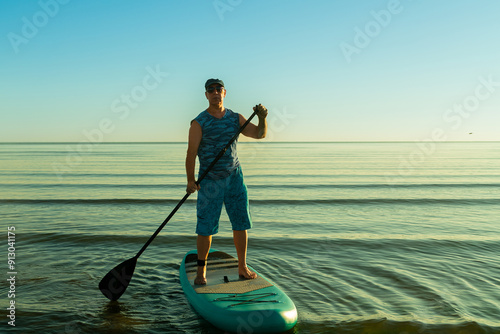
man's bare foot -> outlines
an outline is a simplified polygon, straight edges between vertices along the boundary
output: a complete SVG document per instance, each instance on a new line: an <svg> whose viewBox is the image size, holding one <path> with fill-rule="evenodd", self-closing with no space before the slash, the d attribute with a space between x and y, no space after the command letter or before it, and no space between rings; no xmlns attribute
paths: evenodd
<svg viewBox="0 0 500 334"><path fill-rule="evenodd" d="M194 284L197 285L205 285L207 284L206 273L206 266L198 266L197 273L197 275L194 281Z"/></svg>
<svg viewBox="0 0 500 334"><path fill-rule="evenodd" d="M245 266L243 269L239 269L239 277L242 279L253 279L257 278L257 274L254 272L248 269L249 268Z"/></svg>
<svg viewBox="0 0 500 334"><path fill-rule="evenodd" d="M206 278L202 276L200 277L197 276L194 281L194 284L197 285L206 285L207 283L207 282Z"/></svg>

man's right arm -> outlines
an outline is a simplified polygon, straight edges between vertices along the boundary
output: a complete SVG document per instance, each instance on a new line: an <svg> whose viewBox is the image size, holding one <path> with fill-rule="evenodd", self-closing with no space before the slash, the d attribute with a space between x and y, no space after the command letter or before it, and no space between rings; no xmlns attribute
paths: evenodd
<svg viewBox="0 0 500 334"><path fill-rule="evenodd" d="M188 193L192 193L200 189L200 186L195 184L195 170L196 158L199 145L201 141L202 135L202 130L200 124L196 121L192 121L189 131L188 148L186 156L186 161L185 163L187 179L187 186L186 190Z"/></svg>

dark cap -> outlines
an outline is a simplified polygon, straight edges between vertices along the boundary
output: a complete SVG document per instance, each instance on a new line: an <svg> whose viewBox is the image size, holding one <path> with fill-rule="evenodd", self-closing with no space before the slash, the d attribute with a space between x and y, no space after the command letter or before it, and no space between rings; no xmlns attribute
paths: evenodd
<svg viewBox="0 0 500 334"><path fill-rule="evenodd" d="M213 79L208 79L205 84L205 87L206 89L210 86L214 84L218 84L222 86L223 88L224 86L224 84L222 80L218 79L215 79L211 78Z"/></svg>

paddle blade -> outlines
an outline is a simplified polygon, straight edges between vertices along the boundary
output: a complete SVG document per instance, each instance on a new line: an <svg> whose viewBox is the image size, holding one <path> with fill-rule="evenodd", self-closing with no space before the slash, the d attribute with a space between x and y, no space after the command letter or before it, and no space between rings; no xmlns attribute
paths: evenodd
<svg viewBox="0 0 500 334"><path fill-rule="evenodd" d="M99 284L99 288L104 295L105 296L112 301L117 301L125 291L129 284L131 279L134 272L137 261L137 256L123 262L115 267L103 277Z"/></svg>

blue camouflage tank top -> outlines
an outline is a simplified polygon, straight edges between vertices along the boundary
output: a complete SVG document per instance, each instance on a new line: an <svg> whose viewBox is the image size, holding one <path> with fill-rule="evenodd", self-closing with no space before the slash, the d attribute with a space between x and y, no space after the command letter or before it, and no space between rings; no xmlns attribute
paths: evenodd
<svg viewBox="0 0 500 334"><path fill-rule="evenodd" d="M198 176L201 176L219 153L239 130L239 114L234 112L226 107L224 116L219 119L209 114L207 110L200 113L194 120L198 122L202 129L202 138L197 152L200 164ZM236 169L240 166L236 149L238 137L230 146L225 153L208 173L206 177L213 179L218 179L227 177Z"/></svg>

